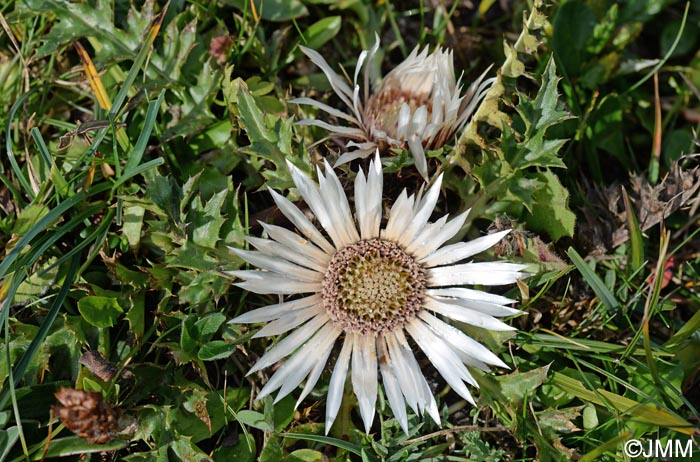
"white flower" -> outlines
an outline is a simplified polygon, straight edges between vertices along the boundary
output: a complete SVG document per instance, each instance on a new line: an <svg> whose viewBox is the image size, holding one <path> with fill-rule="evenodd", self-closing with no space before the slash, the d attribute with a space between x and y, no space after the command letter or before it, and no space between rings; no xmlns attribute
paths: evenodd
<svg viewBox="0 0 700 462"><path fill-rule="evenodd" d="M319 120L302 120L298 124L319 126L329 131L330 135L350 139L348 146L356 149L340 156L336 165L367 157L377 149L383 152L390 148L410 149L418 170L427 182L428 174L425 151L441 147L459 130L463 127L495 79L484 80L486 72L470 85L465 95L461 96L461 78L455 82L455 78L452 52L438 48L430 55L426 46L421 53L416 47L404 61L386 75L370 96L369 68L379 46L378 35L374 47L361 53L356 66L352 89L346 80L338 75L318 52L300 45L301 50L323 71L335 92L350 110L349 114L310 98L296 98L290 102L314 106L337 118L345 120L353 126L332 125ZM366 60L363 78L364 97L360 97L359 73Z"/></svg>
<svg viewBox="0 0 700 462"><path fill-rule="evenodd" d="M437 404L414 356L409 338L419 346L451 387L468 402L475 403L465 383L478 386L466 366L488 371L488 365L507 367L494 353L443 320L441 316L490 330L513 330L495 317L520 313L504 305L515 302L504 297L462 287L466 284L505 285L524 277L522 265L500 262L458 263L497 244L509 231L492 234L471 241L442 246L460 230L468 211L448 221L446 215L433 223L428 221L439 197L442 175L425 194L409 195L404 190L390 210L386 225L381 229L383 176L378 154L366 177L360 169L354 182L356 224L346 195L333 169L326 163L325 176L318 170L319 185L289 163L295 185L328 237L316 228L301 210L280 194L269 190L281 212L295 225L301 235L278 226L261 223L270 238L245 238L258 251L232 250L244 260L262 269L233 271L233 275L245 280L237 285L258 294L305 294L309 295L250 311L230 321L237 323L267 323L254 337L289 334L266 352L249 373L266 368L289 356L257 395L258 400L279 389L278 400L292 392L306 379L297 406L316 385L337 340L343 343L330 380L326 408L326 433L330 428L339 410L348 369L367 433L370 429L375 413L379 372L390 407L404 430L409 431L404 400L418 415L426 412L439 424Z"/></svg>

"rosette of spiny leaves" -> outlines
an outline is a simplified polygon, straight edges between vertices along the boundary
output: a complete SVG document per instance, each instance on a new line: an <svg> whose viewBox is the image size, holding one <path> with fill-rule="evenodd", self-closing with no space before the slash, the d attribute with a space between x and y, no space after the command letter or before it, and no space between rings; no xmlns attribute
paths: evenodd
<svg viewBox="0 0 700 462"><path fill-rule="evenodd" d="M530 230L546 233L553 240L573 235L575 218L568 205L569 194L552 169L566 168L560 152L567 140L556 138L551 128L571 118L560 99L557 87L559 80L554 59L550 57L539 76L528 72L526 65L535 60L540 44L537 35L550 25L542 11L542 2L537 1L523 25L523 31L514 45L504 42L505 60L498 72L496 81L466 128L453 153L447 160L447 168L461 167L475 182L456 181L447 185L454 187L465 201L465 206L476 207L482 217L494 218L504 213L526 224ZM534 97L520 90L534 84L539 87Z"/></svg>

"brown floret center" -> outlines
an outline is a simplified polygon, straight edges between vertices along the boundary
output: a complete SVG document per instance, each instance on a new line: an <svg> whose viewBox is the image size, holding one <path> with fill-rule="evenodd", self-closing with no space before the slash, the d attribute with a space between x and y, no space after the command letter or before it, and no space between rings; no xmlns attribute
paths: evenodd
<svg viewBox="0 0 700 462"><path fill-rule="evenodd" d="M399 245L393 242L380 239L371 239L357 242L338 251L332 258L322 284L323 303L333 321L342 329L363 335L374 335L390 331L403 326L414 317L422 308L426 283L426 269Z"/></svg>

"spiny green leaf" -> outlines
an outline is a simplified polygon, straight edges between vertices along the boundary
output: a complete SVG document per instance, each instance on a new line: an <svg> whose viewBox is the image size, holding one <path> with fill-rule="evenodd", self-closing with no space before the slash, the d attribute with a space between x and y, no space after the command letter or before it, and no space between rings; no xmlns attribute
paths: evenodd
<svg viewBox="0 0 700 462"><path fill-rule="evenodd" d="M520 103L517 108L527 127L526 136L533 137L539 135L544 138L544 130L553 125L571 118L570 114L561 108L557 86L560 79L556 73L556 65L552 55L550 57L548 63L541 77L540 89L534 100L530 100L526 97L521 98Z"/></svg>
<svg viewBox="0 0 700 462"><path fill-rule="evenodd" d="M228 190L223 190L215 194L203 207L199 198L196 198L192 203L191 211L188 215L190 223L189 228L191 232L193 242L198 245L209 248L215 248L219 238L219 232L225 220L221 215L221 211L228 194Z"/></svg>
<svg viewBox="0 0 700 462"><path fill-rule="evenodd" d="M544 131L539 131L535 136L531 138L521 146L524 151L524 155L521 162L518 162L517 169L523 169L531 167L551 167L566 168L565 164L559 156L559 151L567 141L566 139L543 140Z"/></svg>
<svg viewBox="0 0 700 462"><path fill-rule="evenodd" d="M237 89L236 95L238 104L237 108L239 112L241 124L245 129L251 143L266 141L270 143L274 143L278 140L273 131L268 128L265 122L263 113L258 107L246 84L241 79L237 79L232 83L233 87Z"/></svg>
<svg viewBox="0 0 700 462"><path fill-rule="evenodd" d="M536 388L543 384L547 377L549 365L526 372L516 372L496 378L501 385L501 393L512 401L521 401L527 396L531 396L534 392Z"/></svg>
<svg viewBox="0 0 700 462"><path fill-rule="evenodd" d="M535 192L533 195L534 202L532 206L532 213L526 218L528 224L532 229L547 232L551 237L555 241L565 236L573 236L575 226L576 218L575 214L569 210L568 205L569 197L569 193L561 184L558 177L553 173L548 171L537 174L537 178L543 184L542 188Z"/></svg>
<svg viewBox="0 0 700 462"><path fill-rule="evenodd" d="M129 54L138 47L139 40L134 40L132 36L114 26L112 1L108 0L97 0L96 4L78 3L65 0L59 0L48 3L41 0L27 0L25 4L30 10L41 12L50 12L56 15L57 21L53 26L49 34L44 36L45 44L36 52L39 57L53 53L60 45L80 37L97 37L100 48L111 54Z"/></svg>
<svg viewBox="0 0 700 462"><path fill-rule="evenodd" d="M262 430L266 432L270 432L274 430L274 427L272 423L268 422L263 414L259 412L250 410L243 410L237 413L237 420L242 424L246 425Z"/></svg>
<svg viewBox="0 0 700 462"><path fill-rule="evenodd" d="M209 361L228 358L236 349L238 347L234 344L219 340L211 341L206 343L199 349L198 358L204 361Z"/></svg>

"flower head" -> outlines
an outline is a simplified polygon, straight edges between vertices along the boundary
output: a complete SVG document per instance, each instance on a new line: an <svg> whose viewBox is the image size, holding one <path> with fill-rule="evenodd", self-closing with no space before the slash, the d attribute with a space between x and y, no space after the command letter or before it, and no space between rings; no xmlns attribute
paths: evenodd
<svg viewBox="0 0 700 462"><path fill-rule="evenodd" d="M340 119L346 120L351 126L331 125L323 121L306 119L298 122L303 125L314 125L329 130L331 136L343 137L349 140L348 146L355 149L341 155L336 165L369 156L377 149L384 151L388 148L409 149L413 156L417 169L427 182L428 176L425 149L436 149L444 145L467 121L492 84L493 79L484 80L485 73L470 85L465 95L461 95L461 78L455 82L453 58L452 52L439 48L429 55L427 47L421 51L416 47L404 61L387 74L370 94L369 69L378 49L379 41L378 35L374 47L361 53L357 63L351 88L346 79L339 76L318 52L302 46L302 50L325 74L335 92L350 110L349 114L309 98L296 98L292 102L314 106ZM366 61L363 78L364 97L360 97L359 73Z"/></svg>
<svg viewBox="0 0 700 462"><path fill-rule="evenodd" d="M460 230L468 211L448 221L447 215L433 223L428 222L440 193L441 175L425 194L409 195L404 190L391 208L385 225L382 229L382 192L383 176L378 156L370 165L367 177L360 169L354 183L355 220L340 181L327 163L325 176L318 170L319 186L294 166L289 164L296 187L325 232L320 231L295 205L278 193L269 190L282 213L295 225L301 235L280 227L261 223L270 238L246 238L257 251L232 249L238 256L261 269L236 271L232 274L244 280L238 286L259 294L308 295L250 311L230 321L241 323L267 323L255 336L274 336L291 332L264 354L249 373L256 372L288 357L261 390L257 400L279 389L278 400L295 390L306 378L297 406L315 386L336 343L343 343L330 379L326 410L326 432L330 428L339 410L348 369L367 433L375 413L379 373L391 408L404 431L408 431L406 403L419 414L427 413L439 424L436 402L413 354L410 339L421 348L439 372L459 395L474 404L466 383L478 386L466 366L488 371L488 365L507 367L496 355L458 329L441 320L441 316L491 330L513 330L495 317L520 313L504 305L514 302L504 297L462 287L466 284L498 285L512 283L523 276L523 265L500 262L458 263L498 243L509 231L498 232L471 241L442 246Z"/></svg>

